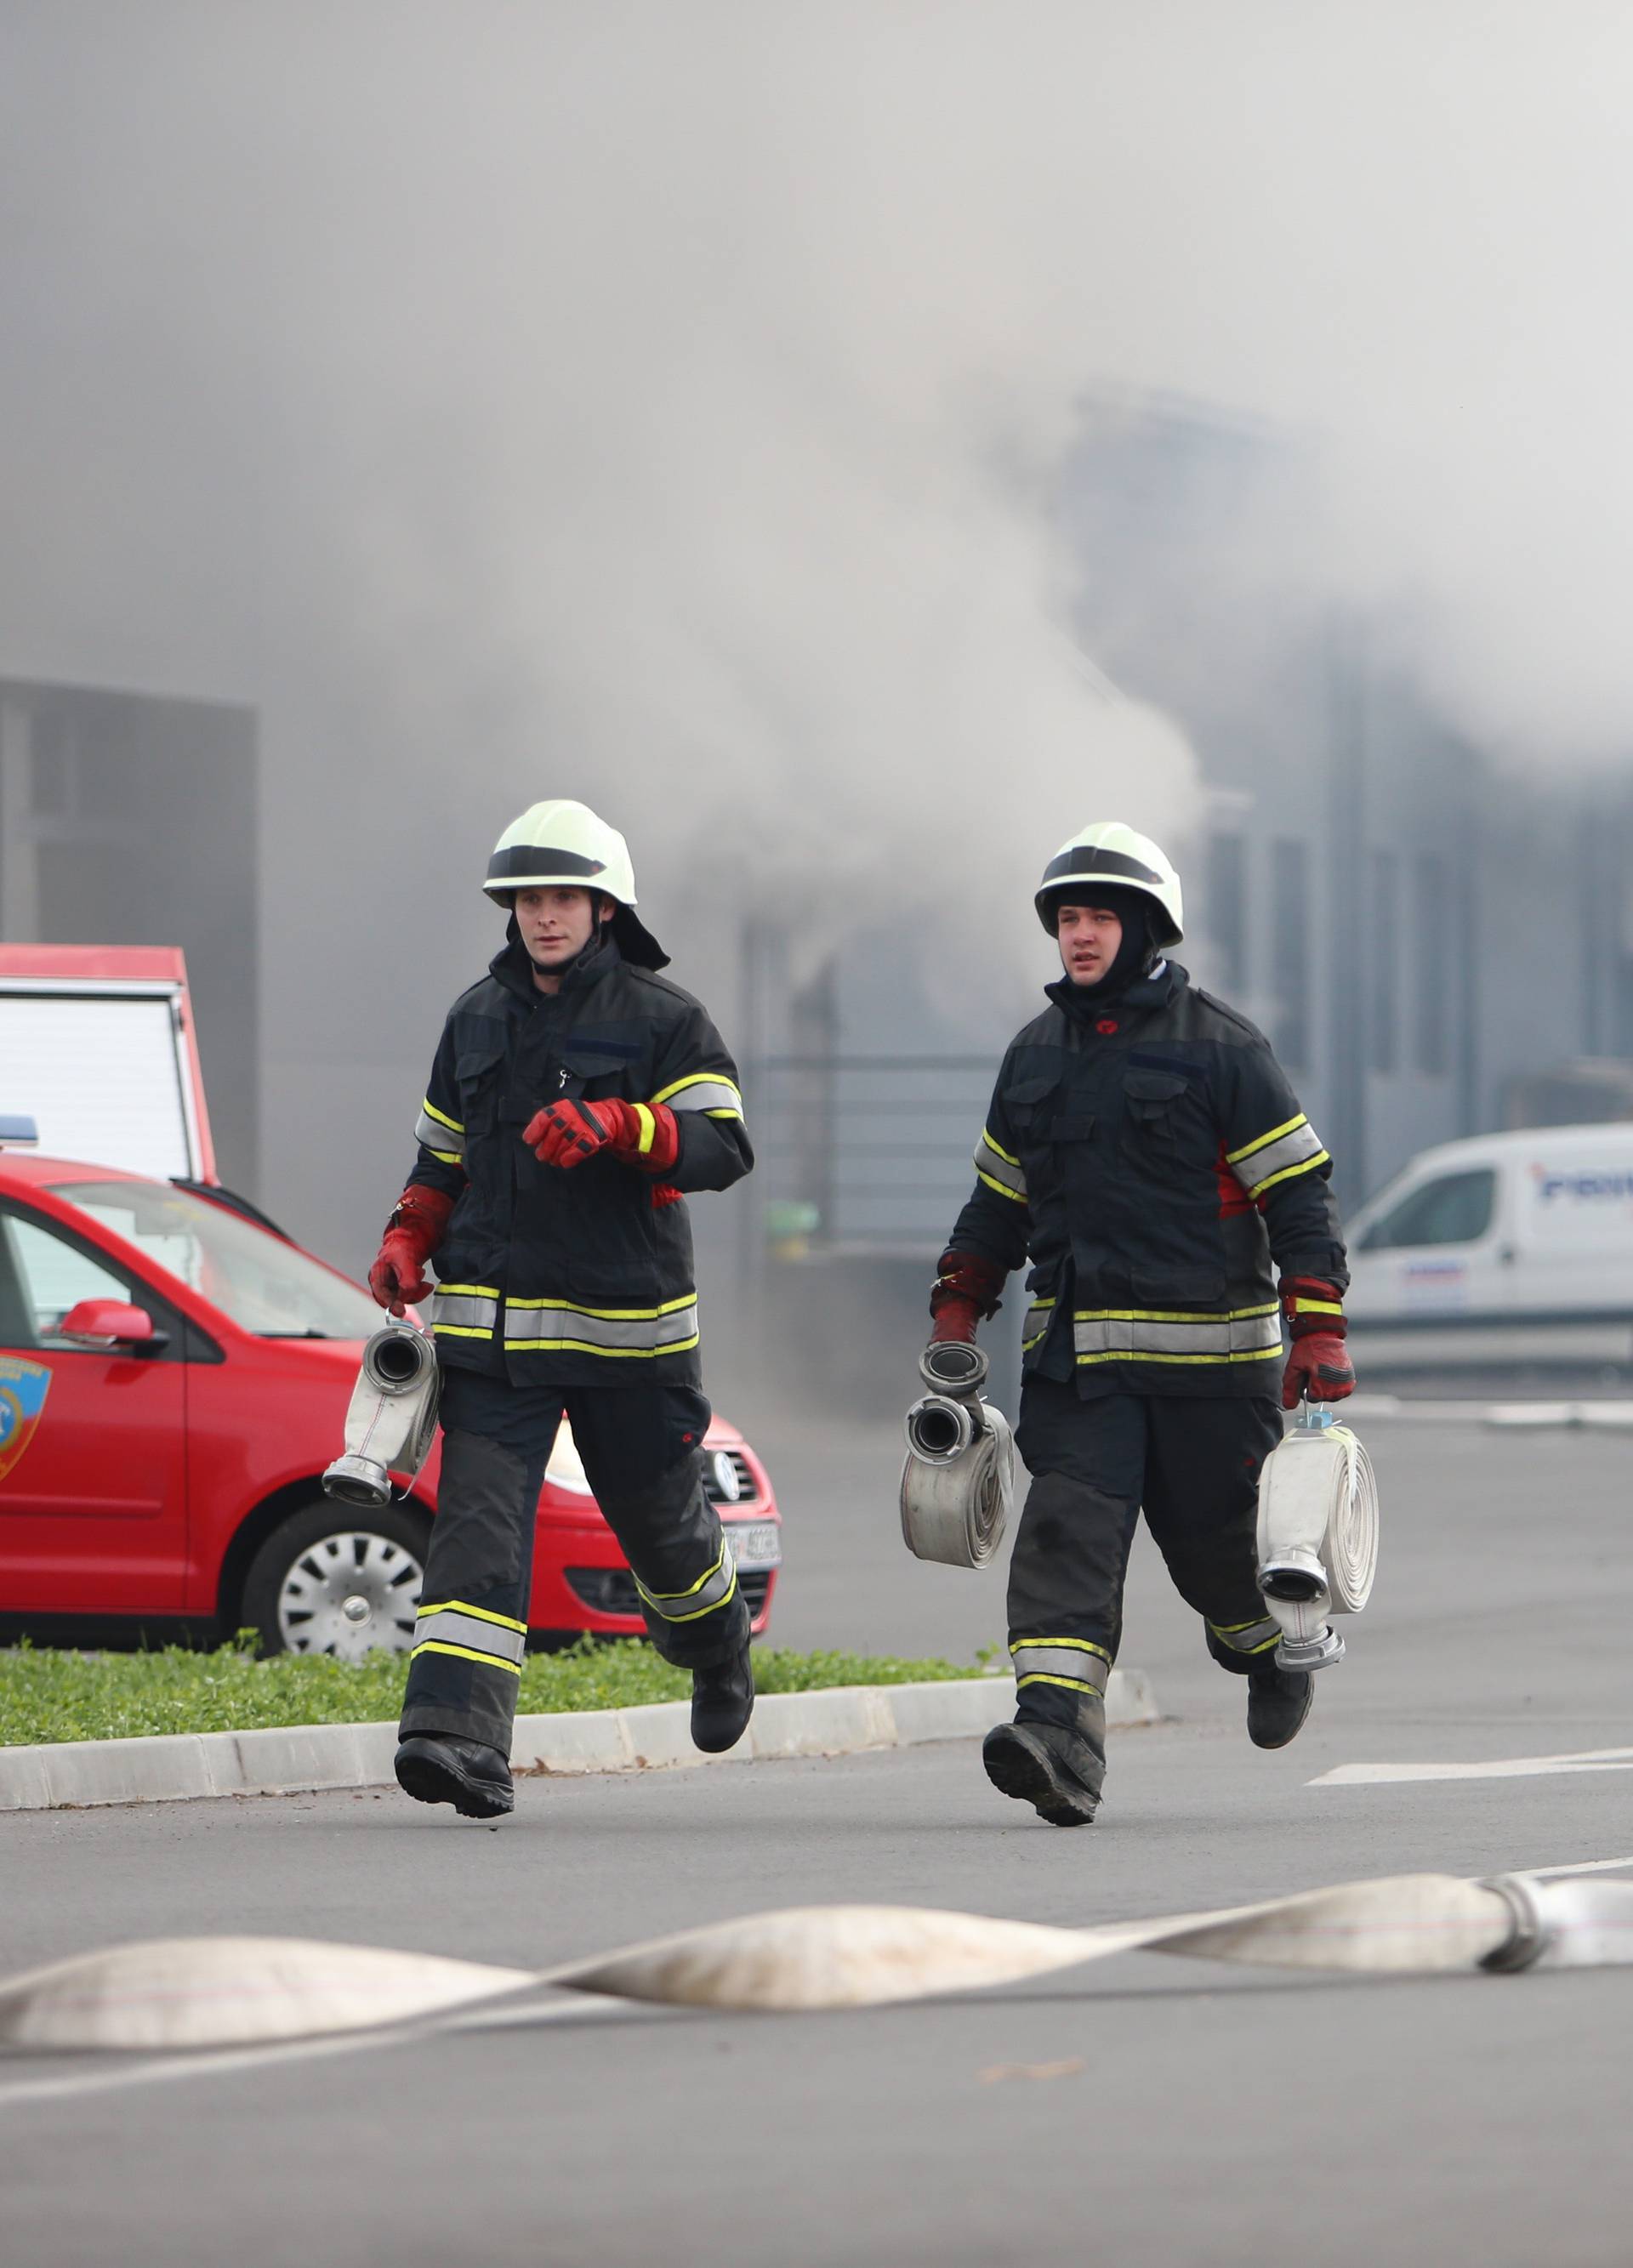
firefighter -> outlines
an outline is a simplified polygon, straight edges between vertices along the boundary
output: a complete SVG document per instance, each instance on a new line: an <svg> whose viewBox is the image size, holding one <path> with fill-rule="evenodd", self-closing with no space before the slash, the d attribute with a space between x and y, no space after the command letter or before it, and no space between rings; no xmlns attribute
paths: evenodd
<svg viewBox="0 0 1633 2268"><path fill-rule="evenodd" d="M1277 1669L1276 1625L1255 1583L1258 1473L1282 1431L1275 1381L1282 1365L1282 1317L1291 1332L1280 1408L1349 1395L1355 1377L1346 1351L1342 1295L1349 1282L1330 1163L1266 1039L1165 956L1183 935L1180 880L1158 845L1120 822L1085 828L1049 862L1035 897L1064 973L1045 989L1050 1005L1010 1045L975 1154L978 1181L939 1264L932 1340L972 1340L1011 1271L1030 1263L1017 1445L1032 1481L1019 1522L1008 1592L1015 1721L987 1734L982 1757L988 1778L1003 1794L1028 1802L1057 1827L1091 1822L1105 1776L1104 1690L1120 1638L1125 1568L1141 1507L1179 1594L1204 1618L1206 1646L1224 1668L1245 1674L1248 1733L1254 1744L1277 1749L1295 1738L1313 1697L1310 1675Z"/></svg>
<svg viewBox="0 0 1633 2268"><path fill-rule="evenodd" d="M410 1797L480 1818L509 1813L514 1800L508 1756L526 1634L536 1498L558 1425L566 1416L593 1491L634 1573L649 1634L664 1659L692 1670L691 1738L708 1752L729 1749L747 1727L753 1702L749 1611L702 1475L702 1447L711 1412L702 1390L687 1192L728 1189L753 1166L734 1064L701 1005L660 974L669 960L639 919L625 838L580 802L536 803L499 836L483 887L509 915L505 946L448 1013L417 1128L419 1152L369 1276L374 1297L395 1314L428 1294L427 1263L439 1278L432 1313L441 1378L442 1462L439 1498L402 1716L395 1775Z"/></svg>

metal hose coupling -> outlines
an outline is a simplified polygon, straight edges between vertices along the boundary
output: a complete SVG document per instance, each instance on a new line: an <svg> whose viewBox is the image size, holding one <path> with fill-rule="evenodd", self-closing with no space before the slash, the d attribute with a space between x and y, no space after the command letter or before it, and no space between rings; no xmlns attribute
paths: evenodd
<svg viewBox="0 0 1633 2268"><path fill-rule="evenodd" d="M345 1421L344 1451L323 1473L322 1486L327 1496L353 1505L379 1508L393 1501L392 1472L405 1472L412 1482L425 1464L435 1434L440 1380L434 1344L427 1335L406 1323L392 1322L373 1334L366 1344Z"/></svg>
<svg viewBox="0 0 1633 2268"><path fill-rule="evenodd" d="M985 1410L979 1396L989 1370L988 1357L975 1344L965 1342L948 1342L931 1344L920 1357L920 1373L929 1391L911 1406L905 1419L908 1447L913 1454L930 1465L950 1466L968 1453L985 1424Z"/></svg>
<svg viewBox="0 0 1633 2268"><path fill-rule="evenodd" d="M1479 1966L1495 1973L1518 1973L1537 1964L1550 1944L1552 1933L1542 1906L1547 1887L1525 1874L1507 1874L1481 1879L1480 1887L1496 1894L1509 1909L1513 1925L1511 1936L1482 1959Z"/></svg>
<svg viewBox="0 0 1633 2268"><path fill-rule="evenodd" d="M901 1478L900 1513L904 1541L914 1556L944 1564L979 1569L991 1562L1006 1529L1014 1486L1014 1447L1008 1419L980 1394L990 1367L985 1352L970 1342L947 1342L930 1344L920 1359L920 1374L929 1391L912 1404L905 1418L907 1453Z"/></svg>

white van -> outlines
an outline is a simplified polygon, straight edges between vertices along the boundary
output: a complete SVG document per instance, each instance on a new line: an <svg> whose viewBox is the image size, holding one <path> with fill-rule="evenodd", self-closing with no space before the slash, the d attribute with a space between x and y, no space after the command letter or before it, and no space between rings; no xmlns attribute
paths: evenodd
<svg viewBox="0 0 1633 2268"><path fill-rule="evenodd" d="M1441 1145L1419 1154L1346 1225L1353 1281L1347 1299L1358 1371L1422 1366L1633 1364L1633 1121L1500 1133Z"/></svg>

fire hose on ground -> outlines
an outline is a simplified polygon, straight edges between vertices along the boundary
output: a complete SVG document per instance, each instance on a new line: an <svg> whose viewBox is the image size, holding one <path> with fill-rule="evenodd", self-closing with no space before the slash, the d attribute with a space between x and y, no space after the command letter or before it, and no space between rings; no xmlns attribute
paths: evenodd
<svg viewBox="0 0 1633 2268"><path fill-rule="evenodd" d="M146 1941L74 1957L0 1984L0 2046L38 2051L208 2049L366 2030L418 2021L542 1986L669 2006L729 2011L803 2012L871 2007L990 1988L1139 1949L1298 1970L1395 1976L1581 1969L1633 1964L1633 1881L1511 1874L1480 1881L1424 1873L1351 1882L1237 1908L1070 1929L943 1911L861 1905L801 1908L750 1915L536 1972L379 1948L278 1939L215 1938Z"/></svg>

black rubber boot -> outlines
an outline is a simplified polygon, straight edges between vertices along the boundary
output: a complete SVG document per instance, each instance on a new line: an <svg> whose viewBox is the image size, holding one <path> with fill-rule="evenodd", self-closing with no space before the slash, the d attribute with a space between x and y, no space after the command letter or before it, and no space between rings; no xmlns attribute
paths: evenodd
<svg viewBox="0 0 1633 2268"><path fill-rule="evenodd" d="M752 1714L755 1690L750 1648L745 1644L741 1652L719 1663L694 1669L691 1718L691 1736L695 1746L706 1753L720 1753L733 1747L746 1730Z"/></svg>
<svg viewBox="0 0 1633 2268"><path fill-rule="evenodd" d="M998 1725L984 1739L982 1759L989 1780L1005 1795L1031 1803L1044 1822L1060 1827L1084 1826L1093 1822L1099 1800L1099 1765L1091 1750L1066 1729L1047 1724L1029 1722Z"/></svg>
<svg viewBox="0 0 1633 2268"><path fill-rule="evenodd" d="M1313 1673L1283 1670L1272 1666L1248 1672L1247 1728L1252 1742L1264 1749L1280 1749L1292 1742L1312 1707L1314 1683Z"/></svg>
<svg viewBox="0 0 1633 2268"><path fill-rule="evenodd" d="M492 1819L513 1812L514 1787L507 1761L495 1747L448 1734L418 1733L401 1741L394 1764L398 1783L417 1802L450 1804L465 1818Z"/></svg>

